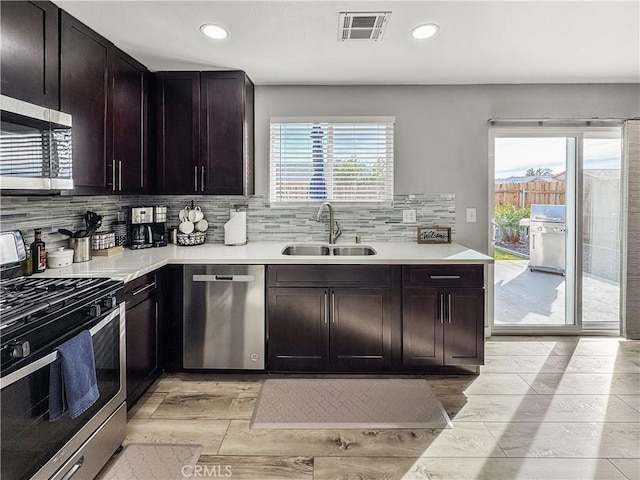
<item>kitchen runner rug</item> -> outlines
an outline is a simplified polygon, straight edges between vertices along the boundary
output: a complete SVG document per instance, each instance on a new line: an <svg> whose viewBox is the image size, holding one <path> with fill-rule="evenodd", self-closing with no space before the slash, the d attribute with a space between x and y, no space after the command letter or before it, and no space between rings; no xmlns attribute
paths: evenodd
<svg viewBox="0 0 640 480"><path fill-rule="evenodd" d="M364 379L344 378L308 379L288 378L286 379L267 379L263 384L250 425L251 429L363 429L430 428L439 429L452 427L451 421L442 405L433 393L426 380L420 379Z"/></svg>
<svg viewBox="0 0 640 480"><path fill-rule="evenodd" d="M192 478L197 461L203 450L202 445L170 444L139 444L133 443L128 445L118 454L113 457L96 478L96 480L184 480Z"/></svg>

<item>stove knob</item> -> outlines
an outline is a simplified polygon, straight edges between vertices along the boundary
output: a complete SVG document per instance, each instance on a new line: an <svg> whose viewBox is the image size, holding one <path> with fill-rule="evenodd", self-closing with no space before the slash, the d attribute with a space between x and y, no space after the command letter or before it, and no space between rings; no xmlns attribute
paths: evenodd
<svg viewBox="0 0 640 480"><path fill-rule="evenodd" d="M113 297L108 297L103 299L102 302L102 306L106 309L111 309L116 307L118 303L117 304L117 300L115 296L111 296Z"/></svg>
<svg viewBox="0 0 640 480"><path fill-rule="evenodd" d="M101 309L100 305L96 304L89 306L88 309L88 315L95 318L100 316L101 314Z"/></svg>
<svg viewBox="0 0 640 480"><path fill-rule="evenodd" d="M29 341L14 341L9 344L9 354L11 358L23 358L27 357L30 353L30 345Z"/></svg>

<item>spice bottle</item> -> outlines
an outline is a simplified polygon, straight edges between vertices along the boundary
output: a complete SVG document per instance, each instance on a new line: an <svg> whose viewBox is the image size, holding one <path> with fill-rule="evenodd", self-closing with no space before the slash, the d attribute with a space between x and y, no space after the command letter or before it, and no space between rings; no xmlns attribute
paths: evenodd
<svg viewBox="0 0 640 480"><path fill-rule="evenodd" d="M33 272L33 268L31 252L29 246L28 246L25 241L25 247L26 257L21 263L22 274L25 276L30 276Z"/></svg>
<svg viewBox="0 0 640 480"><path fill-rule="evenodd" d="M46 267L46 254L45 243L42 239L42 233L41 229L35 229L35 237L34 242L30 245L33 269L33 273L39 273L45 271Z"/></svg>

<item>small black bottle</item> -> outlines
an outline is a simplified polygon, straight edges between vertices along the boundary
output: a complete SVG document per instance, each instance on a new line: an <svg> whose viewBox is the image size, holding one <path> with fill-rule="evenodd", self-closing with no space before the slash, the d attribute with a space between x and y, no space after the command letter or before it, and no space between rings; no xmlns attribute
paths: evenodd
<svg viewBox="0 0 640 480"><path fill-rule="evenodd" d="M45 243L42 239L42 233L41 229L35 229L35 237L34 241L31 245L31 254L33 269L33 273L37 273L44 272L46 268L46 252Z"/></svg>

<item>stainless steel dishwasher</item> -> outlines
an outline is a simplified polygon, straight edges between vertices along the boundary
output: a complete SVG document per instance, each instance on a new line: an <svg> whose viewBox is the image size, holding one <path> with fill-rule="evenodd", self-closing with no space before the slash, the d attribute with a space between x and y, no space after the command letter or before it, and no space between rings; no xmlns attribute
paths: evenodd
<svg viewBox="0 0 640 480"><path fill-rule="evenodd" d="M265 267L261 265L186 265L184 269L183 346L183 367L189 369L234 369L251 370L264 369L265 335Z"/></svg>

